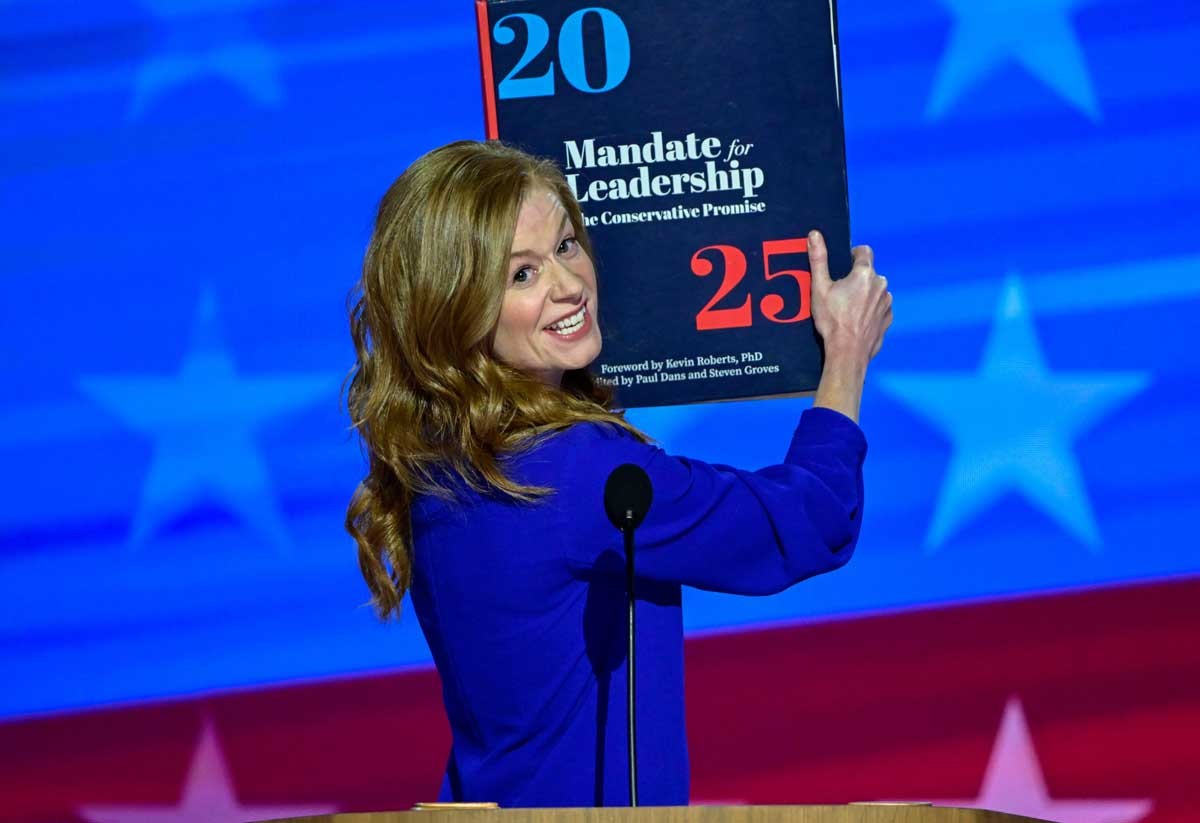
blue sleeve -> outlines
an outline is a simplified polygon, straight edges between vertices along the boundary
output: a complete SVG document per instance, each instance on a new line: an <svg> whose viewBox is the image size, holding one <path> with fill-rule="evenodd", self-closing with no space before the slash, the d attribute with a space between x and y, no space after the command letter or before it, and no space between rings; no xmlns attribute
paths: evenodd
<svg viewBox="0 0 1200 823"><path fill-rule="evenodd" d="M586 425L571 441L567 480L562 491L571 497L561 511L582 514L583 522L562 524L579 537L570 550L572 564L579 570L599 568L599 554L622 550L620 534L609 522L603 508L603 487L610 472L621 463L634 463L646 469L653 486L653 500L645 521L637 531L636 568L639 578L731 593L766 594L777 592L805 578L840 567L851 557L859 534L863 503L862 467L867 441L855 422L832 410L814 407L803 413L782 463L752 472L672 456L612 427Z"/></svg>

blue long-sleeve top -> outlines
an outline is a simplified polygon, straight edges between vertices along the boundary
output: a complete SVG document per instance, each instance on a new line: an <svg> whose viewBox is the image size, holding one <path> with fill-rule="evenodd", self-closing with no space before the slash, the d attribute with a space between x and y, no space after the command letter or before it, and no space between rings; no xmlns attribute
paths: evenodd
<svg viewBox="0 0 1200 823"><path fill-rule="evenodd" d="M577 424L513 458L507 468L519 482L555 489L551 496L527 505L459 488L453 501L424 496L414 501L412 602L439 672L453 740L441 800L496 801L503 806L583 806L628 804L626 689L627 608L622 537L605 515L603 493L608 474L622 462L642 465L653 483L653 503L636 536L637 682L639 802L648 805L687 804L689 777L683 695L683 633L680 586L751 595L775 593L803 579L842 566L853 553L862 517L865 438L852 420L830 410L815 407L803 413L783 463L753 472L670 456L610 424Z"/></svg>

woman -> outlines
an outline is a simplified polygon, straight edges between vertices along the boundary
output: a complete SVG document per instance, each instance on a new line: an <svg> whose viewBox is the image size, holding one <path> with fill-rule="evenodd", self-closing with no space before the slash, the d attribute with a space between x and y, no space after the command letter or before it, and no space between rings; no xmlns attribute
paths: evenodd
<svg viewBox="0 0 1200 823"><path fill-rule="evenodd" d="M860 522L865 441L856 423L865 370L891 320L891 298L866 246L855 249L853 273L835 283L829 278L822 238L810 236L814 321L825 342L826 363L813 408L804 413L782 464L752 473L666 456L610 408L610 395L585 370L600 352L597 281L581 211L557 168L497 143L460 142L421 157L391 186L381 204L351 319L358 361L349 388L349 409L369 454L369 472L351 500L346 525L358 544L360 565L381 617L395 615L408 591L441 677L453 742L441 795L442 800L494 800L505 806L623 805L628 801L625 717L625 595L620 537L603 512L603 484L613 468L628 461L645 467L654 485L654 502L638 534L639 799L645 804L684 804L689 796L683 701L681 585L748 594L766 594L846 563L854 549Z"/></svg>

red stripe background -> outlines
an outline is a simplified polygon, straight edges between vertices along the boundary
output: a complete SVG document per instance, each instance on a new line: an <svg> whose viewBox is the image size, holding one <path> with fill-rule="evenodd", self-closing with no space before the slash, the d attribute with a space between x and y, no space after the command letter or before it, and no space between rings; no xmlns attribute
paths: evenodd
<svg viewBox="0 0 1200 823"><path fill-rule="evenodd" d="M976 796L1005 704L1012 696L1021 700L1051 797L1064 799L1149 798L1155 803L1147 823L1179 823L1196 820L1194 782L1200 762L1200 578L696 637L687 645L688 711L695 801L836 803L860 799ZM75 821L72 810L84 804L176 804L203 724L213 721L241 804L336 804L345 811L404 808L435 796L449 740L435 672L415 670L0 723L0 820Z"/></svg>

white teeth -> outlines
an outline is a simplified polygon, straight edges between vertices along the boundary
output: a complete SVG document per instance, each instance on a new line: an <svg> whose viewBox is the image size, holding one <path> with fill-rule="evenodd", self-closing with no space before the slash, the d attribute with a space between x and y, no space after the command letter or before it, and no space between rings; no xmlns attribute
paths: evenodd
<svg viewBox="0 0 1200 823"><path fill-rule="evenodd" d="M579 311L573 315L547 327L547 329L564 336L572 334L580 330L583 326L586 314L586 307L582 307Z"/></svg>

